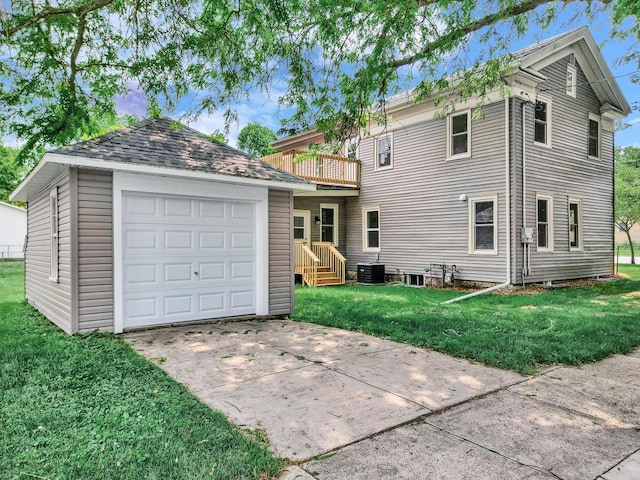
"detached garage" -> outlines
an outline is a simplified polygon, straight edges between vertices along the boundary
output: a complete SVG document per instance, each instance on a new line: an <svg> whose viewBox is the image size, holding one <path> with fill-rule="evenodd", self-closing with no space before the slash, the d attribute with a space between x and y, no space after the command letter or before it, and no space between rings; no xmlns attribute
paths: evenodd
<svg viewBox="0 0 640 480"><path fill-rule="evenodd" d="M210 319L253 316L280 316L293 312L292 207L293 190L315 190L315 185L264 163L226 145L207 139L203 134L163 117L147 120L88 141L61 148L47 154L13 194L11 199L28 202L25 292L28 302L68 333L80 333L97 329L120 332L130 329Z"/></svg>

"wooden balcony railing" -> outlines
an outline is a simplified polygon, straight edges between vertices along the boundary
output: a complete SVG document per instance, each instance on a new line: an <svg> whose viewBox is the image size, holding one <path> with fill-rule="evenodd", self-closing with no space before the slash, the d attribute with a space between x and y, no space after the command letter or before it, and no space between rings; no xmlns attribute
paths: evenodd
<svg viewBox="0 0 640 480"><path fill-rule="evenodd" d="M261 160L269 164L310 181L323 184L344 186L359 187L360 181L360 163L358 159L320 153L314 153L296 150L289 150L262 157Z"/></svg>

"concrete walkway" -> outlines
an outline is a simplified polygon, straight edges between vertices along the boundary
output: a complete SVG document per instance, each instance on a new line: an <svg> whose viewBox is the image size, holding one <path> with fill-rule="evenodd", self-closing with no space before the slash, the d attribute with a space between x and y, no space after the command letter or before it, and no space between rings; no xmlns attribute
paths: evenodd
<svg viewBox="0 0 640 480"><path fill-rule="evenodd" d="M429 351L357 333L308 324L286 321L272 321L190 326L126 334L124 339L213 407L226 413L234 423L266 431L275 454L298 462L285 476L288 480L321 479L587 479L640 480L640 353L615 357L579 368L555 368L531 379L508 371L490 368Z"/></svg>

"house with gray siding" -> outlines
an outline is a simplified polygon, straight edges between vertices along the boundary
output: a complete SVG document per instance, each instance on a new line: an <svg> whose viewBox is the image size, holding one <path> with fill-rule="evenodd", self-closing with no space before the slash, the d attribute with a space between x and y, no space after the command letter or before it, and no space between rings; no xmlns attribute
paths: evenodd
<svg viewBox="0 0 640 480"><path fill-rule="evenodd" d="M460 280L498 284L544 282L613 274L613 150L614 120L625 117L631 110L586 26L554 37L513 53L510 68L502 73L503 86L509 87L507 96L496 87L480 109L475 99L457 105L443 117L442 108L427 100L416 103L410 91L387 99L388 124L370 123L367 137L347 142L340 155L302 154L312 144L323 143L322 135L312 130L276 141L273 146L283 152L262 159L318 184L318 191L294 194L293 234L296 241L296 270L311 284L309 265L315 262L322 269L327 270L316 244L330 244L344 259L346 274L354 276L359 264L375 261L385 265L386 275L400 275L413 285L421 285L433 275L441 279L443 266Z"/></svg>
<svg viewBox="0 0 640 480"><path fill-rule="evenodd" d="M287 315L293 311L293 192L316 190L314 184L275 168L162 116L120 129L100 137L49 152L11 195L12 200L28 202L25 268L25 294L28 302L67 333L81 333L97 329L116 332L159 325L232 317Z"/></svg>

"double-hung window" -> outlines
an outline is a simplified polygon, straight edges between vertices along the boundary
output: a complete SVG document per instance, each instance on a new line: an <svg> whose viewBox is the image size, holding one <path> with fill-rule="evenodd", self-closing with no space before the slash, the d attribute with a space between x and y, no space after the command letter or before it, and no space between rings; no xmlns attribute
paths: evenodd
<svg viewBox="0 0 640 480"><path fill-rule="evenodd" d="M589 117L588 124L589 122L588 133L588 156L591 158L598 159L600 158L601 142L601 134L600 117L589 113Z"/></svg>
<svg viewBox="0 0 640 480"><path fill-rule="evenodd" d="M380 252L380 208L377 206L373 207L363 207L362 213L363 231L363 251L368 252Z"/></svg>
<svg viewBox="0 0 640 480"><path fill-rule="evenodd" d="M393 167L393 157L392 152L393 143L391 134L386 136L377 137L376 144L376 169L380 170Z"/></svg>
<svg viewBox="0 0 640 480"><path fill-rule="evenodd" d="M450 114L447 118L447 158L462 158L471 156L471 111L466 111L460 113Z"/></svg>
<svg viewBox="0 0 640 480"><path fill-rule="evenodd" d="M553 251L553 200L551 196L537 195L536 204L537 202L537 251Z"/></svg>
<svg viewBox="0 0 640 480"><path fill-rule="evenodd" d="M497 217L497 196L471 199L469 203L470 209L470 253L493 254L497 254L497 227L496 223Z"/></svg>
<svg viewBox="0 0 640 480"><path fill-rule="evenodd" d="M352 139L348 139L345 143L345 153L347 158L356 159L358 158L358 141L357 137Z"/></svg>
<svg viewBox="0 0 640 480"><path fill-rule="evenodd" d="M568 214L569 216L568 220L569 228L569 244L570 250L583 250L582 219L582 204L581 200L575 199L569 199L569 210Z"/></svg>
<svg viewBox="0 0 640 480"><path fill-rule="evenodd" d="M50 273L49 277L51 281L58 282L59 260L59 220L58 197L57 187L55 187L50 191L49 200L49 217L50 249Z"/></svg>
<svg viewBox="0 0 640 480"><path fill-rule="evenodd" d="M551 147L551 102L544 100L537 100L534 109L534 143Z"/></svg>

